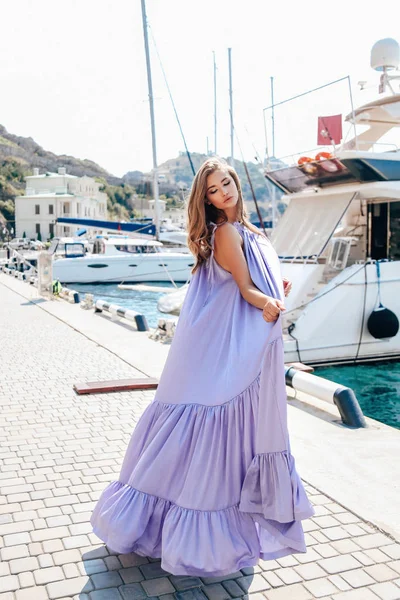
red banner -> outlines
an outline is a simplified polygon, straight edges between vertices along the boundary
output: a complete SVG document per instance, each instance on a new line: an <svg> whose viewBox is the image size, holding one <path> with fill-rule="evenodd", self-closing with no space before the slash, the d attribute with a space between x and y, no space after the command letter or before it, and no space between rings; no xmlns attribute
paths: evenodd
<svg viewBox="0 0 400 600"><path fill-rule="evenodd" d="M322 117L318 117L318 136L317 145L336 145L341 143L342 137L342 115L340 114L338 115L328 116Z"/></svg>

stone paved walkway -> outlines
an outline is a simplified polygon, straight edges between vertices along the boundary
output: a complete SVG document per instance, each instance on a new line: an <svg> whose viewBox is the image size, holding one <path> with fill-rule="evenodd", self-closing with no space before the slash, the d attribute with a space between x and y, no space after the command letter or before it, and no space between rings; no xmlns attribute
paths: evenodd
<svg viewBox="0 0 400 600"><path fill-rule="evenodd" d="M125 449L137 420L152 397L152 393L130 392L79 397L72 390L72 384L79 381L130 377L138 375L135 370L107 350L88 340L84 336L0 284L1 311L0 318L0 600L142 600L158 597L167 600L228 600L249 595L252 600L306 600L320 598L327 600L400 600L400 545L308 484L306 488L317 511L315 517L304 522L308 547L307 554L287 557L274 561L261 561L256 568L243 570L225 578L205 579L172 576L162 571L159 562L134 555L114 555L91 532L89 520L94 505L104 487L118 475Z"/></svg>

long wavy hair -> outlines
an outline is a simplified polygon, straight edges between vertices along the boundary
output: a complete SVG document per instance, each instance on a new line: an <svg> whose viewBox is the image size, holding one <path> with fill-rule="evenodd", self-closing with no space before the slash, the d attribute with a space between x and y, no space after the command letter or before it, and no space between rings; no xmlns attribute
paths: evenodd
<svg viewBox="0 0 400 600"><path fill-rule="evenodd" d="M216 208L213 204L208 204L206 196L208 176L218 169L226 172L231 176L235 183L238 193L237 213L236 220L244 225L253 232L258 233L262 233L249 222L243 199L241 186L239 178L234 168L221 158L213 157L204 162L196 174L192 185L187 208L187 212L188 246L196 261L195 265L192 271L193 273L208 259L211 254L212 249L211 244L211 237L213 228L213 224L227 222L228 220L224 211Z"/></svg>

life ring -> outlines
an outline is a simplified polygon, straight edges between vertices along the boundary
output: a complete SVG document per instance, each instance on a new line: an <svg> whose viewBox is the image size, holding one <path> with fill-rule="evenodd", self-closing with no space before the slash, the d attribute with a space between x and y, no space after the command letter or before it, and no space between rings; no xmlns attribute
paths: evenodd
<svg viewBox="0 0 400 600"><path fill-rule="evenodd" d="M311 158L306 156L303 156L298 159L298 165L306 174L310 176L314 176L318 174L318 166L315 161L315 160Z"/></svg>
<svg viewBox="0 0 400 600"><path fill-rule="evenodd" d="M298 159L298 165L300 166L306 163L313 162L314 159L310 158L312 157L303 156Z"/></svg>
<svg viewBox="0 0 400 600"><path fill-rule="evenodd" d="M332 159L333 157L333 155L332 154L328 152L322 151L317 154L315 158L316 161L320 161L324 159Z"/></svg>

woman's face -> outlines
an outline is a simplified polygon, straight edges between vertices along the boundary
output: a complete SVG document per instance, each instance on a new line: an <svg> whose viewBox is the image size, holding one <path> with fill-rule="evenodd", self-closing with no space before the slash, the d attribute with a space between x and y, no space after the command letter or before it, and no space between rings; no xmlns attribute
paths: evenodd
<svg viewBox="0 0 400 600"><path fill-rule="evenodd" d="M227 171L221 170L216 170L207 177L207 186L206 197L207 201L214 205L217 209L224 210L235 207L238 201L238 191L234 181Z"/></svg>

